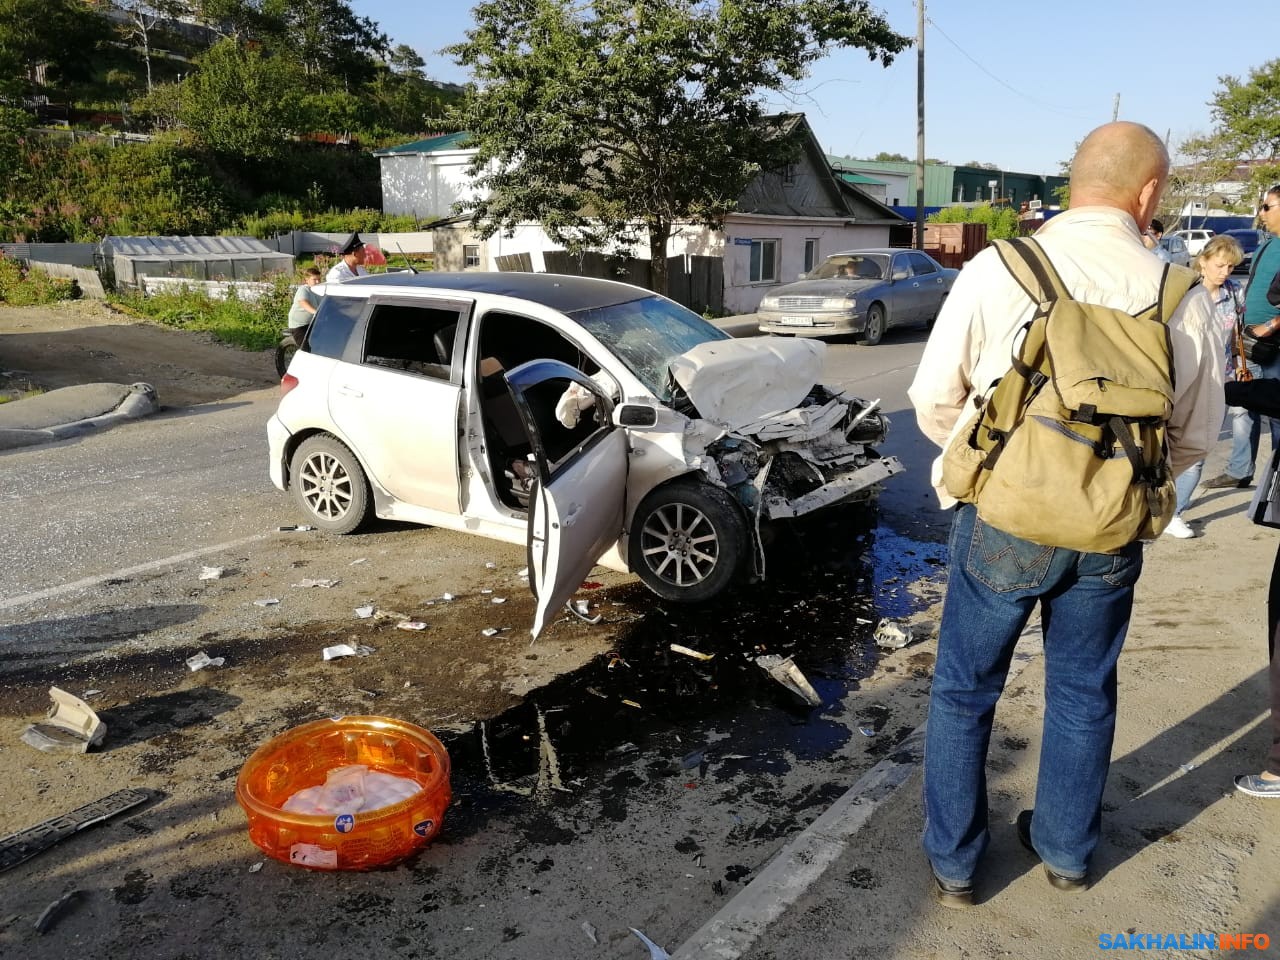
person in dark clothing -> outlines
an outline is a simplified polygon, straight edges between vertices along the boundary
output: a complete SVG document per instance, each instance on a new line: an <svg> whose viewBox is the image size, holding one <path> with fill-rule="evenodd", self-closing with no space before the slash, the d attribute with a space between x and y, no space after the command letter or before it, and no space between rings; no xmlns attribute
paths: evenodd
<svg viewBox="0 0 1280 960"><path fill-rule="evenodd" d="M1262 773L1238 775L1234 781L1237 789L1253 796L1268 798L1280 798L1280 656L1276 655L1280 629L1280 548L1278 548L1269 584L1267 605L1268 628L1269 696L1271 717L1272 739ZM1265 378L1246 382L1230 382L1225 385L1227 403L1270 417L1280 417L1280 379ZM1275 302L1280 304L1280 283L1274 283ZM1273 462L1280 457L1279 448L1273 455Z"/></svg>

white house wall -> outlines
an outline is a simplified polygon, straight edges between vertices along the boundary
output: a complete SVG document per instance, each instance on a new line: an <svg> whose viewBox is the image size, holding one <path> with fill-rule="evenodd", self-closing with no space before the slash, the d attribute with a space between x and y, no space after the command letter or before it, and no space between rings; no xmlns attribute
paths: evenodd
<svg viewBox="0 0 1280 960"><path fill-rule="evenodd" d="M454 203L474 198L478 194L466 170L475 151L444 151L428 154L383 155L379 158L384 212L393 215L411 215L421 220L431 220L452 216Z"/></svg>

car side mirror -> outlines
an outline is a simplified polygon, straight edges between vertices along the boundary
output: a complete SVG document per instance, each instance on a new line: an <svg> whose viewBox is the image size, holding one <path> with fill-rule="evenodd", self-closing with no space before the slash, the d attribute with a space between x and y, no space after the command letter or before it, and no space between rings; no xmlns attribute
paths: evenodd
<svg viewBox="0 0 1280 960"><path fill-rule="evenodd" d="M644 404L622 403L614 409L614 422L620 427L651 428L656 426L658 417L656 408Z"/></svg>
<svg viewBox="0 0 1280 960"><path fill-rule="evenodd" d="M891 280L895 281L908 279L910 275L909 271L905 269L894 270L891 276Z"/></svg>

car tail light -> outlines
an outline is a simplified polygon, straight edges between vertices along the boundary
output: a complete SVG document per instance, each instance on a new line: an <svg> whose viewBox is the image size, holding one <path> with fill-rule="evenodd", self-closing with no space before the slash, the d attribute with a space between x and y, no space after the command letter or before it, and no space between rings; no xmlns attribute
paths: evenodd
<svg viewBox="0 0 1280 960"><path fill-rule="evenodd" d="M282 397L299 385L299 381L297 377L291 374L286 373L281 379L281 395Z"/></svg>

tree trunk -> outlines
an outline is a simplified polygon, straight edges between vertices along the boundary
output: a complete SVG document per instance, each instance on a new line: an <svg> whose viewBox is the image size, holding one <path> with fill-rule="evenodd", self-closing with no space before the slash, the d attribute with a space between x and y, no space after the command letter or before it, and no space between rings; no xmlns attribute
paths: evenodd
<svg viewBox="0 0 1280 960"><path fill-rule="evenodd" d="M668 292L667 247L671 232L671 225L664 221L650 221L648 228L651 269L651 287L653 291L665 296Z"/></svg>

